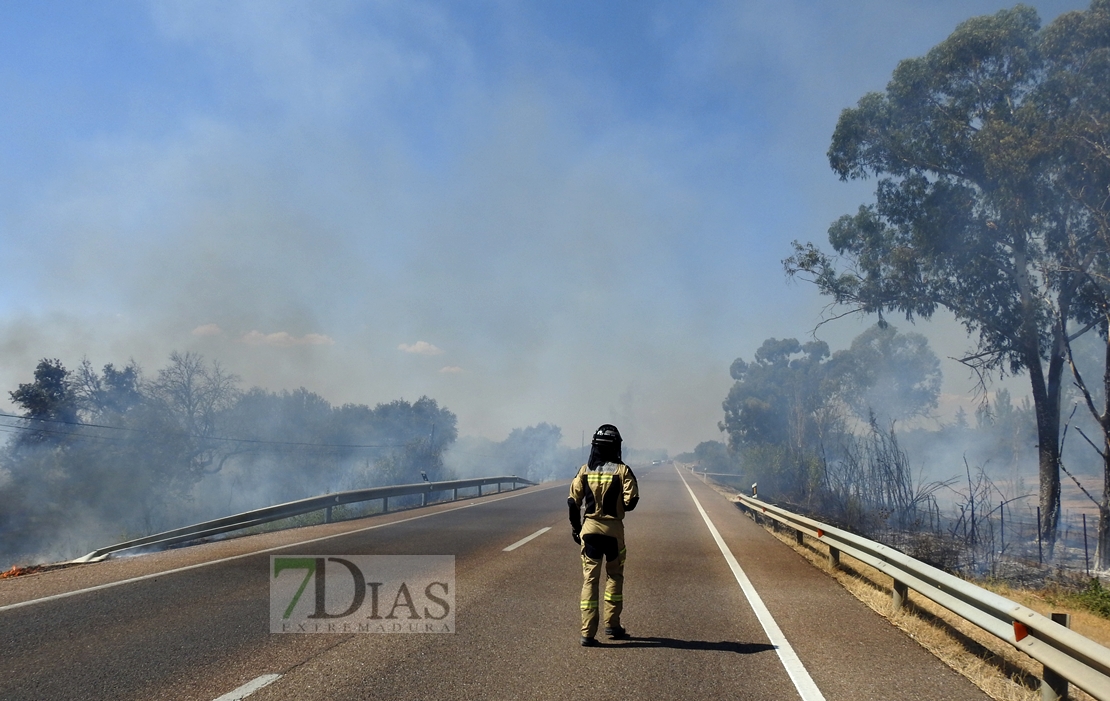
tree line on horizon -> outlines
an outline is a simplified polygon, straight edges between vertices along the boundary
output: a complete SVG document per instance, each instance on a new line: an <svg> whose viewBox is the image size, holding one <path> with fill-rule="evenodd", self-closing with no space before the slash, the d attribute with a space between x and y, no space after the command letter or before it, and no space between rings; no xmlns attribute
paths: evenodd
<svg viewBox="0 0 1110 701"><path fill-rule="evenodd" d="M86 359L72 372L56 359L43 359L34 370L34 379L8 394L23 413L2 421L11 438L0 449L0 557L34 556L75 538L125 538L243 510L338 490L421 481L423 472L432 482L450 477L442 455L457 439L456 416L426 396L411 402L400 399L370 407L364 404L334 405L307 389L273 392L256 387L243 390L238 377L195 353L176 353L149 379L134 361L121 368L109 363L98 373Z"/></svg>
<svg viewBox="0 0 1110 701"><path fill-rule="evenodd" d="M515 474L538 482L572 477L581 451L561 446L562 429L549 423L513 429L502 442L468 436L459 443L456 415L426 395L412 402L402 399L371 405L350 403L337 406L305 388L275 392L256 387L242 389L240 378L198 354L173 352L165 365L149 378L133 360L122 368L109 363L98 372L87 359L71 371L58 359L43 358L37 365L31 379L8 394L21 413L0 418L0 428L10 436L0 449L0 568L5 562L67 558L104 544L241 511L334 491L499 474Z"/></svg>
<svg viewBox="0 0 1110 701"><path fill-rule="evenodd" d="M923 518L939 523L938 491L953 486L952 476L965 470L965 460L986 478L1006 484L988 496L1013 499L1023 488L1021 476L1035 465L1028 453L1036 438L1035 415L1028 399L1015 403L1004 388L976 409L973 425L962 408L953 421L943 422L936 415L942 378L938 359L923 335L900 332L888 324L876 324L855 338L849 348L833 352L822 340L802 343L795 339L766 339L748 362L739 357L731 366L733 384L722 405L725 419L718 424L727 441L704 441L683 458L697 462L703 471L739 475L747 484L758 483L761 497L790 502L862 531L872 531L881 526L910 530L920 528ZM959 489L952 489L946 501L958 501Z"/></svg>

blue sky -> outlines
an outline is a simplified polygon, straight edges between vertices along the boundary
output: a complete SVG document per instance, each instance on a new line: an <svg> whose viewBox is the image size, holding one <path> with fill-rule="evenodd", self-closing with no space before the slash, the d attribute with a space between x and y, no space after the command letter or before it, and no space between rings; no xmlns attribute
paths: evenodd
<svg viewBox="0 0 1110 701"><path fill-rule="evenodd" d="M766 337L808 337L826 305L811 286L785 281L780 263L793 239L825 241L828 223L870 198L870 185L838 182L824 156L839 111L885 84L899 59L923 54L968 17L1009 6L994 1L728 2L406 2L10 2L0 8L0 387L13 390L43 357L120 364L133 357L152 375L174 349L199 351L252 384L275 390L303 386L339 404L432 396L458 414L461 432L501 439L512 429L546 421L560 425L569 443L602 422L615 421L632 445L683 450L715 437L732 359L749 358ZM941 356L958 355L968 344L958 327L940 320L918 326ZM835 348L843 347L873 320L828 323L817 332ZM946 407L970 399L966 371L946 361ZM1083 2L1037 2L1044 22Z"/></svg>

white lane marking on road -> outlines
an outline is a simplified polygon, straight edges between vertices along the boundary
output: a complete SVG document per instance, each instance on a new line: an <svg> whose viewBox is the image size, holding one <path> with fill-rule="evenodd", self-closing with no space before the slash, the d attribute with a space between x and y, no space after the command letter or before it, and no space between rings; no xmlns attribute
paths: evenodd
<svg viewBox="0 0 1110 701"><path fill-rule="evenodd" d="M272 683L282 676L279 674L268 674L260 676L232 691L217 698L213 701L240 701L256 691Z"/></svg>
<svg viewBox="0 0 1110 701"><path fill-rule="evenodd" d="M80 594L103 590L130 583L142 581L267 553L282 550L355 534L451 512L462 509L495 502L557 487L565 487L565 483L557 483L547 487L491 499L472 502L448 509L419 515L400 520L377 524L354 530L268 548L241 554L126 579L7 605L0 606L1 612L70 597Z"/></svg>
<svg viewBox="0 0 1110 701"><path fill-rule="evenodd" d="M514 550L534 539L551 529L551 527L545 527L503 549L504 552L509 552Z"/></svg>
<svg viewBox="0 0 1110 701"><path fill-rule="evenodd" d="M676 466L679 476L722 553L769 639L801 697L805 701L824 701L824 696L812 679L739 564L681 473L680 469Z"/></svg>

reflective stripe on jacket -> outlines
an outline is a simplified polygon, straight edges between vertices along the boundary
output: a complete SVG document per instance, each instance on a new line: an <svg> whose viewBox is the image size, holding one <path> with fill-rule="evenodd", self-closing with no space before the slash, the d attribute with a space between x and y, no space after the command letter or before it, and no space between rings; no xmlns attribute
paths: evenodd
<svg viewBox="0 0 1110 701"><path fill-rule="evenodd" d="M610 462L592 469L587 465L583 465L570 485L570 499L579 506L585 506L585 517L582 529L583 533L609 534L613 531L623 531L623 520L625 511L634 508L639 498L637 481L631 469L626 464Z"/></svg>

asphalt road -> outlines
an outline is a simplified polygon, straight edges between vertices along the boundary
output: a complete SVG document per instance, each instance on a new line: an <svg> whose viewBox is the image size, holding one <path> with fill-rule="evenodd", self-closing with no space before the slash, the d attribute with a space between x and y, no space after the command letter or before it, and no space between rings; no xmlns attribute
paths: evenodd
<svg viewBox="0 0 1110 701"><path fill-rule="evenodd" d="M641 505L626 518L627 560L624 621L632 639L584 649L578 645L580 562L566 522L565 482L360 520L208 544L0 581L0 699L241 699L253 687L249 700L324 698L580 699L596 693L607 699L708 698L839 700L894 699L982 700L986 696L743 515L727 499L669 464L639 469ZM455 555L455 632L448 634L270 634L269 629L269 555ZM509 552L504 548L548 526L548 530ZM749 581L756 604L745 594L738 579Z"/></svg>

